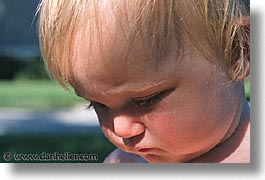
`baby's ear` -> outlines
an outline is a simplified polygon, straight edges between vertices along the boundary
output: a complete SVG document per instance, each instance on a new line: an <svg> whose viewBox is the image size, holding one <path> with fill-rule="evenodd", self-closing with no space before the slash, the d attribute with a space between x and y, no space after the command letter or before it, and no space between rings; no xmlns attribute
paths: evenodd
<svg viewBox="0 0 265 180"><path fill-rule="evenodd" d="M248 16L246 17L241 17L237 19L234 23L236 30L233 41L232 46L231 55L231 59L230 61L232 66L230 66L232 71L232 79L235 80L243 80L249 75L250 71L250 17Z"/></svg>

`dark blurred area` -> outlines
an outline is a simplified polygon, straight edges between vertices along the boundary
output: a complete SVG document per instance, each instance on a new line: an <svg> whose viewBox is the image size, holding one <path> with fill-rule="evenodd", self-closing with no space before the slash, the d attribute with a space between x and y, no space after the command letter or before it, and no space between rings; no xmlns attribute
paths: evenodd
<svg viewBox="0 0 265 180"><path fill-rule="evenodd" d="M14 79L18 74L22 76L32 76L33 73L35 78L46 78L47 76L43 69L44 69L42 64L38 40L37 23L36 9L40 0L0 0L0 79Z"/></svg>

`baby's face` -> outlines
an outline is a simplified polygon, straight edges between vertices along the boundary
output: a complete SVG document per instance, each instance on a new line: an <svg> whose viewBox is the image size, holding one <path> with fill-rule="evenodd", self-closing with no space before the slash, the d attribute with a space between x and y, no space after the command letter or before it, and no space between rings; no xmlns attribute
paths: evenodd
<svg viewBox="0 0 265 180"><path fill-rule="evenodd" d="M136 56L129 56L125 61L124 48L126 46L122 41L118 41L108 47L107 45L101 49L95 43L92 56L88 58L90 52L85 45L86 39L75 41L77 49L74 58L72 73L73 79L71 83L74 87L77 94L82 97L92 102L99 119L100 125L106 137L114 144L122 150L140 155L149 162L181 162L200 155L206 152L219 143L230 129L234 120L239 117L239 98L238 91L235 86L227 84L229 81L225 73L220 70L217 65L208 61L197 51L192 46L186 45L182 59L179 61L174 53L157 63L151 59L147 59L144 54L144 49L140 52L133 54Z"/></svg>

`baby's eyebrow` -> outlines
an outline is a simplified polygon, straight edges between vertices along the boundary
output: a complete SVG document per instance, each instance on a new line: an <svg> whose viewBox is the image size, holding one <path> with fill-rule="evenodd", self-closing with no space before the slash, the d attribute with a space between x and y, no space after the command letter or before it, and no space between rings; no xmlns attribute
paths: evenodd
<svg viewBox="0 0 265 180"><path fill-rule="evenodd" d="M161 91L161 87L163 87L163 84L161 83L157 83L159 84L154 84L140 89L130 90L127 92L129 95L130 93L133 98L137 98L146 97L154 94L158 92L159 91Z"/></svg>
<svg viewBox="0 0 265 180"><path fill-rule="evenodd" d="M76 95L85 99L89 101L96 101L101 99L103 101L104 98L109 97L126 97L130 99L139 98L152 95L161 91L162 91L170 86L172 86L170 79L165 79L158 82L154 82L146 84L142 84L141 87L137 84L123 87L123 86L112 89L108 89L106 93L100 90L97 91L99 92L92 92L88 90L86 92L82 92L82 90L77 88L75 90ZM136 87L133 89L128 87Z"/></svg>
<svg viewBox="0 0 265 180"><path fill-rule="evenodd" d="M169 82L170 82L167 78L166 80L162 80L159 82L152 83L143 85L142 87L138 87L134 89L119 89L112 91L116 94L119 94L131 97L132 98L137 98L142 97L149 96L158 92L169 86Z"/></svg>

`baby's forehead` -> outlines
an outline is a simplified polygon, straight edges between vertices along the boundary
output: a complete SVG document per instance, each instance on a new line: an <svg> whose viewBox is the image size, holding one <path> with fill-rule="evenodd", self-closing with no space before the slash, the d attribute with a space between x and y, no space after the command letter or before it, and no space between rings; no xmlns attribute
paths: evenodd
<svg viewBox="0 0 265 180"><path fill-rule="evenodd" d="M82 34L82 31L86 31L86 29L82 27L76 31L77 36L74 41L74 51L72 57L72 70L75 80L84 82L83 79L86 79L86 82L90 82L92 83L95 79L95 84L100 82L111 84L121 84L125 81L132 80L139 81L143 78L148 74L155 77L157 72L163 71L166 72L172 69L175 65L172 60L170 65L166 62L170 60L166 58L163 59L163 66L159 66L157 61L152 58L148 49L139 39L132 48L127 41L120 37L115 37L115 33L111 30L105 32L103 36L100 37L104 39L104 41L100 43L98 39L92 39L91 42L87 42L87 38L90 34L86 32ZM174 58L174 55L171 56Z"/></svg>
<svg viewBox="0 0 265 180"><path fill-rule="evenodd" d="M72 46L73 51L72 60L72 70L75 81L79 81L83 83L85 78L87 83L96 80L98 84L100 81L111 84L119 84L129 80L139 82L148 74L155 78L157 72L164 71L166 76L168 71L172 71L175 66L175 60L169 60L164 54L166 46L152 46L152 42L149 38L147 29L143 27L133 27L129 28L130 22L125 27L126 19L123 17L119 17L112 8L105 5L102 9L98 10L97 16L92 19L86 11L79 21L75 29ZM173 58L177 57L177 52L169 56ZM123 24L119 24L119 20L124 21ZM154 53L156 48L157 54ZM137 33L141 28L141 32ZM160 63L164 65L159 65Z"/></svg>
<svg viewBox="0 0 265 180"><path fill-rule="evenodd" d="M186 45L186 41L191 46L199 46L200 50L211 51L219 46L209 46L209 39L214 39L214 34L209 38L207 35L207 27L199 5L194 4L194 1L186 1L182 0L176 1L154 1L136 0L132 1L126 0L119 0L71 1L65 1L43 1L43 7L40 22L40 32L42 49L46 59L48 59L47 66L56 79L61 79L67 83L71 69L79 57L84 57L84 64L89 64L93 63L115 68L122 64L141 67L149 66L143 62L154 62L163 63L163 60L173 52L175 52L175 57L179 57L182 50ZM198 1L202 6L204 1Z"/></svg>
<svg viewBox="0 0 265 180"><path fill-rule="evenodd" d="M89 6L84 8L89 10L84 10L78 17L74 33L78 41L85 40L85 44L88 48L93 50L95 46L102 48L110 48L115 55L115 51L123 51L126 57L131 53L138 54L142 56L148 56L155 60L159 56L163 58L162 56L166 56L169 51L173 50L177 50L182 46L181 41L183 34L180 30L179 26L174 24L178 21L177 16L174 21L170 18L168 14L163 14L160 8L164 8L166 12L167 5L162 3L151 6L147 1L138 0L136 4L134 1L101 1L97 4L93 3ZM118 50L114 49L118 46Z"/></svg>
<svg viewBox="0 0 265 180"><path fill-rule="evenodd" d="M82 68L86 70L86 76L94 77L101 73L100 79L111 81L109 74L112 74L111 78L117 79L123 76L126 80L126 76L137 73L146 71L146 73L160 71L163 64L167 65L171 63L171 67L175 66L177 62L181 57L179 49L183 46L181 39L183 35L177 25L167 27L168 23L172 23L170 18L165 15L159 14L155 15L153 11L160 12L160 9L143 9L136 7L134 3L130 6L130 1L102 1L102 4L91 6L89 11L83 11L75 28L72 45L73 53L72 58L73 72L79 72ZM170 59L174 58L175 61L165 62ZM127 2L123 5L118 3Z"/></svg>

